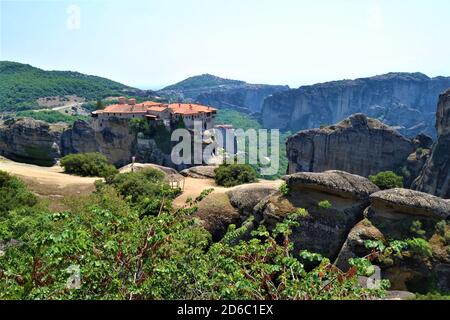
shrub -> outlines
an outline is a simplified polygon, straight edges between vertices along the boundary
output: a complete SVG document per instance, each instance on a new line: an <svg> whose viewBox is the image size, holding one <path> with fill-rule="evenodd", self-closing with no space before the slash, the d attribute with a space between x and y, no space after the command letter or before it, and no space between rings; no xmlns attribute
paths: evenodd
<svg viewBox="0 0 450 320"><path fill-rule="evenodd" d="M391 171L384 171L386 172L381 172L376 175L372 175L369 177L370 181L379 187L380 189L385 190L395 188L402 188L403 186L403 177L399 176L393 172Z"/></svg>
<svg viewBox="0 0 450 320"><path fill-rule="evenodd" d="M39 199L31 192L27 188L23 182L17 178L3 171L0 171L0 242L6 242L12 239L21 240L22 236L27 234L29 230L34 229L37 223L40 210L44 208L39 201Z"/></svg>
<svg viewBox="0 0 450 320"><path fill-rule="evenodd" d="M413 238L415 239L410 239L406 241L408 248L410 251L418 256L423 258L432 257L432 250L431 246L426 240L419 238Z"/></svg>
<svg viewBox="0 0 450 320"><path fill-rule="evenodd" d="M180 193L180 189L172 189L165 181L165 174L157 169L150 168L137 172L118 174L111 178L107 183L113 186L117 191L121 195L128 201L139 211L142 216L149 215L154 215L158 214L163 204L167 205L170 201L165 201L174 199ZM97 190L101 190L104 184L97 185Z"/></svg>
<svg viewBox="0 0 450 320"><path fill-rule="evenodd" d="M257 176L256 172L250 165L242 164L221 164L215 171L215 180L218 185L227 187L231 187L242 184L256 182L257 180Z"/></svg>
<svg viewBox="0 0 450 320"><path fill-rule="evenodd" d="M105 156L99 153L82 153L78 154L72 154L65 157L61 159L60 163L66 173L73 174L81 176L102 177L108 178L118 173L118 170L114 166L110 164Z"/></svg>
<svg viewBox="0 0 450 320"><path fill-rule="evenodd" d="M422 224L420 221L416 220L417 221L413 221L411 226L410 229L411 233L412 233L417 236L422 237L426 235L426 231L422 229Z"/></svg>
<svg viewBox="0 0 450 320"><path fill-rule="evenodd" d="M445 220L441 220L443 221L438 222L435 227L437 234L441 235L441 236L445 237L445 234L447 230L447 222Z"/></svg>
<svg viewBox="0 0 450 320"><path fill-rule="evenodd" d="M10 210L17 209L24 207L31 207L37 204L38 200L36 196L28 190L23 182L17 178L3 171L0 171L0 200L1 198L0 207L0 218L10 211Z"/></svg>
<svg viewBox="0 0 450 320"><path fill-rule="evenodd" d="M318 206L323 209L327 209L327 210L332 208L332 204L327 200L323 200L318 203Z"/></svg>
<svg viewBox="0 0 450 320"><path fill-rule="evenodd" d="M280 185L279 190L282 194L284 196L288 196L290 194L290 190L288 185L286 185L288 184L284 182Z"/></svg>

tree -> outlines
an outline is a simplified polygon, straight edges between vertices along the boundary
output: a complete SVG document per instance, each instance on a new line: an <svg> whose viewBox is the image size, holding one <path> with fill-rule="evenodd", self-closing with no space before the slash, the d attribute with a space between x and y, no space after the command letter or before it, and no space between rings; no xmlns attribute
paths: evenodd
<svg viewBox="0 0 450 320"><path fill-rule="evenodd" d="M403 177L399 176L393 172L391 171L384 171L386 172L381 172L376 175L372 175L369 177L370 181L379 187L380 189L384 190L396 188L403 188Z"/></svg>
<svg viewBox="0 0 450 320"><path fill-rule="evenodd" d="M252 166L244 164L221 164L215 171L215 181L218 185L227 187L231 187L242 184L256 182L257 180L257 175L255 171Z"/></svg>
<svg viewBox="0 0 450 320"><path fill-rule="evenodd" d="M82 176L101 177L109 178L113 176L119 172L114 166L109 163L107 159L103 154L99 153L81 153L79 154L74 154L68 155L61 159L60 163L66 173L78 175Z"/></svg>

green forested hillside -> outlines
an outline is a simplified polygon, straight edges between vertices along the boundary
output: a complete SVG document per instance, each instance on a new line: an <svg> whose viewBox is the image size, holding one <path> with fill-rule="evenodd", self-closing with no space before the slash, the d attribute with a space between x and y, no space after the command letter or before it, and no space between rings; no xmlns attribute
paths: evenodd
<svg viewBox="0 0 450 320"><path fill-rule="evenodd" d="M6 61L0 61L0 111L17 111L37 108L36 99L43 97L73 95L86 98L88 100L97 100L109 96L119 95L128 89L134 89L124 85L101 77L86 75L77 72L63 71L46 71L24 64Z"/></svg>
<svg viewBox="0 0 450 320"><path fill-rule="evenodd" d="M202 88L213 87L223 85L238 85L246 83L238 80L233 80L221 78L213 75L207 74L197 76L191 77L184 80L175 84L164 88L162 91L169 90L184 90Z"/></svg>

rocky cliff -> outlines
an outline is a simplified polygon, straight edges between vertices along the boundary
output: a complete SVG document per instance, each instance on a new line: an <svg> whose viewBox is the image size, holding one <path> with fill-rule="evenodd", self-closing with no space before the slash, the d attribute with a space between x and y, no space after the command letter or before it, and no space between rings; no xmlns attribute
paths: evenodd
<svg viewBox="0 0 450 320"><path fill-rule="evenodd" d="M134 155L138 161L149 162L169 166L173 166L170 160L170 154L163 153L155 141L150 139L137 139L135 134L131 133L127 120L113 119L101 125L92 121L77 121L71 126L60 124L51 125L41 121L25 118L14 120L8 120L0 125L0 155L16 161L48 166L55 164L58 159L66 155L74 153L99 152L105 155L111 163L119 167L130 163ZM176 169L184 169L184 167Z"/></svg>
<svg viewBox="0 0 450 320"><path fill-rule="evenodd" d="M295 131L317 127L338 122L354 113L363 113L373 118L377 118L387 124L395 127L404 135L413 137L422 132L436 137L434 128L435 116L435 109L438 95L450 87L450 78L439 77L432 78L420 73L391 73L385 75L362 79L338 81L302 87L274 94L265 100L262 112L263 127Z"/></svg>
<svg viewBox="0 0 450 320"><path fill-rule="evenodd" d="M48 166L54 165L56 159L61 157L60 143L63 132L68 126L62 125L53 125L40 121L23 118L25 119L9 120L0 125L0 155L4 156L16 161Z"/></svg>
<svg viewBox="0 0 450 320"><path fill-rule="evenodd" d="M341 170L367 177L382 171L398 169L407 163L407 159L416 148L413 141L404 137L393 129L377 120L368 118L362 114L356 114L335 125L311 130L302 131L290 137L287 142L287 154L289 162L288 172L292 174L298 172L320 172L330 170Z"/></svg>
<svg viewBox="0 0 450 320"><path fill-rule="evenodd" d="M438 106L436 117L436 127L438 135L438 139L434 145L430 157L426 163L420 176L413 184L414 189L432 194L444 198L450 198L450 89L440 96Z"/></svg>
<svg viewBox="0 0 450 320"><path fill-rule="evenodd" d="M218 108L230 108L249 113L254 113L261 112L264 100L269 96L275 93L288 90L289 86L281 86L258 84L251 84L241 81L225 79L206 74L204 75L192 77L185 80L172 86L166 87L157 93L171 101L179 101L194 102L212 106Z"/></svg>
<svg viewBox="0 0 450 320"><path fill-rule="evenodd" d="M93 122L77 121L70 129L66 130L62 136L61 142L62 156L73 153L100 152L106 156L110 162L118 166L122 166L131 162L131 159L134 154L134 146L136 142L136 136L130 132L127 120L113 119L107 122L109 123L101 126Z"/></svg>

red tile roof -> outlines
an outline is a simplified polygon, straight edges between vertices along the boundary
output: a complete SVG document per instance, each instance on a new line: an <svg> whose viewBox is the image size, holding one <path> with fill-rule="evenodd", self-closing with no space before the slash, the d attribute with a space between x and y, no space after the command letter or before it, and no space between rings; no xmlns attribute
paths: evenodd
<svg viewBox="0 0 450 320"><path fill-rule="evenodd" d="M127 104L116 104L108 106L105 109L101 110L94 111L93 114L111 113L120 114L126 114L130 113L141 114L145 114L149 111L161 112L169 108L173 114L192 115L206 113L213 113L217 111L214 108L196 104L174 103L169 105L151 101L145 102L133 105Z"/></svg>
<svg viewBox="0 0 450 320"><path fill-rule="evenodd" d="M212 113L216 111L216 109L209 107L201 105L195 104L191 104L176 103L168 105L171 110L172 109L173 113L178 114L189 115L205 113Z"/></svg>
<svg viewBox="0 0 450 320"><path fill-rule="evenodd" d="M152 108L158 106L162 106L162 104L157 102L149 101L145 101L147 102L139 103L134 105L126 104L118 104L110 105L105 108L102 110L98 110L93 112L94 114L107 113L146 113L149 108Z"/></svg>

